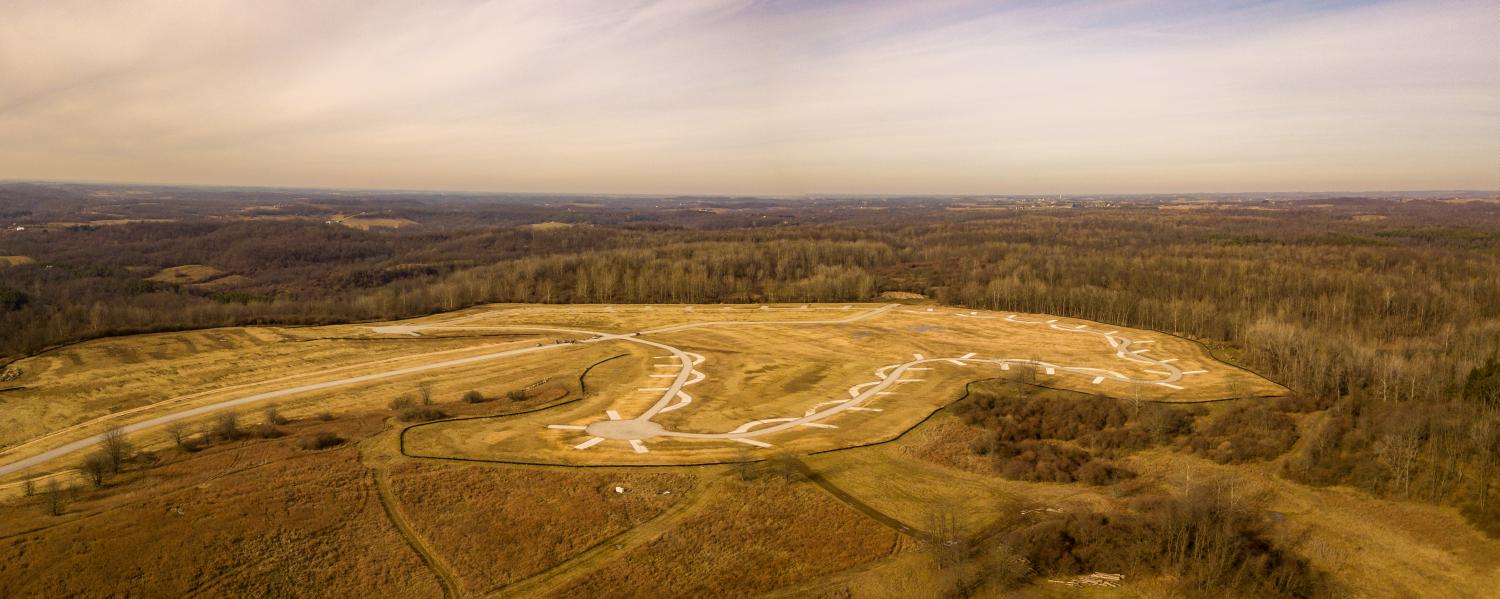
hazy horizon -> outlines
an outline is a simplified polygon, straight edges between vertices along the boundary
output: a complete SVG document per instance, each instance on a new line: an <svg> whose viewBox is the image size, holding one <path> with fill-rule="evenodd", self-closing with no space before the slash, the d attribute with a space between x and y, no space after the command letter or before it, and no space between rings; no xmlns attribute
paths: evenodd
<svg viewBox="0 0 1500 599"><path fill-rule="evenodd" d="M1489 2L1040 3L1036 2L515 2L412 4L391 2L239 3L20 1L0 6L0 180L51 182L550 194L691 195L1064 195L1488 190L1500 183L1500 8Z"/></svg>
<svg viewBox="0 0 1500 599"><path fill-rule="evenodd" d="M17 184L100 187L235 189L278 191L347 192L394 194L500 195L668 198L676 196L688 197L759 198L771 199L792 198L851 198L946 197L1003 198L1052 197L1077 198L1081 197L1200 196L1238 196L1262 194L1283 195L1361 195L1377 197L1392 197L1406 194L1500 196L1500 190L1472 189L1277 189L1213 191L1193 190L1121 192L1044 192L1022 193L1000 191L988 192L944 193L910 192L905 193L820 191L781 194L773 193L654 192L569 191L519 190L494 189L490 190L443 188L333 186L219 183L182 183L159 181L124 182L120 181L48 179L16 179L0 179L0 185Z"/></svg>

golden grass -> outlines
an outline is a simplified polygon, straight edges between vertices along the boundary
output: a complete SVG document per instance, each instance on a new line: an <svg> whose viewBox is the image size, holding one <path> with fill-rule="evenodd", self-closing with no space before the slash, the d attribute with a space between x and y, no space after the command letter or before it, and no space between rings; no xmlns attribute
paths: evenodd
<svg viewBox="0 0 1500 599"><path fill-rule="evenodd" d="M430 325L457 317L483 316L461 324L472 326L544 324L620 333L642 331L665 326L708 321L732 321L741 322L830 320L847 318L878 307L883 304L856 303L834 304L771 304L612 304L531 305L523 304L496 304L443 315L435 315L421 320Z"/></svg>
<svg viewBox="0 0 1500 599"><path fill-rule="evenodd" d="M507 306L467 311L458 326L511 326L538 322L612 332L652 328L716 319L745 319L746 325L678 329L645 336L706 357L696 369L708 378L684 389L694 400L687 408L660 414L655 420L669 430L724 433L752 420L800 416L824 402L849 398L850 386L875 381L878 368L912 360L915 355L956 358L972 352L988 358L1040 359L1064 365L1114 370L1138 378L1156 378L1152 365L1121 360L1102 337L1007 321L998 313L905 307L852 323L799 325L755 324L769 320L831 320L856 315L870 307L789 306L771 310L689 307ZM589 437L578 431L548 430L546 425L587 425L612 409L629 419L657 401L670 379L651 378L651 374L676 374L675 361L657 359L661 351L621 342L647 370L615 370L612 388L584 401L556 409L492 421L465 421L424 427L408 436L408 447L417 454L549 464L683 464L736 460L747 448L733 441L660 437L646 440L650 453L637 453L624 441L608 441L584 452L572 448ZM897 385L865 404L882 412L845 412L825 421L839 428L788 431L764 438L778 449L802 453L858 446L892 439L962 394L963 382L1006 374L995 365L934 363L905 377L913 382ZM1088 375L1038 373L1038 383L1065 389L1163 401L1194 401L1244 395L1277 395L1285 390L1253 374L1218 362L1195 342L1148 331L1138 331L1058 318L1059 326L1087 325L1097 330L1114 330L1133 339L1154 342L1151 356L1176 358L1183 371L1205 371L1182 379L1183 389L1105 381L1096 385ZM752 457L772 450L750 449ZM1028 314L1026 320L1054 320Z"/></svg>
<svg viewBox="0 0 1500 599"><path fill-rule="evenodd" d="M1275 475L1276 463L1244 466L1225 466L1187 455L1152 450L1133 457L1130 466L1153 480L1179 487L1189 473L1200 479L1216 476L1235 478L1246 496L1265 496L1268 508L1282 520L1274 531L1277 537L1349 589L1354 597L1418 597L1447 598L1492 596L1500 586L1500 539L1490 538L1471 527L1455 509L1419 503L1381 499L1347 487L1316 488L1293 483Z"/></svg>
<svg viewBox="0 0 1500 599"><path fill-rule="evenodd" d="M9 454L17 457L130 422L195 406L270 390L535 345L532 337L442 338L405 339L338 338L355 332L351 326L288 329L264 328L224 329L118 338L76 345L18 362L23 389L6 393L6 410L0 410L0 442L11 447ZM576 386L576 376L588 365L610 355L611 347L576 345L548 354L523 355L509 361L497 376L496 362L481 362L444 370L441 377L408 375L306 393L237 408L253 422L264 405L279 404L284 415L298 418L323 412L354 413L384 408L394 397L415 395L424 381L437 402L453 404L467 390L478 390L490 397L502 397L506 391L546 380ZM138 445L162 444L165 438L160 432L146 431L131 436ZM53 433L16 451L17 443ZM499 408L506 399L481 405Z"/></svg>
<svg viewBox="0 0 1500 599"><path fill-rule="evenodd" d="M18 255L12 255L10 256L0 256L0 267L13 266L17 266L35 263L34 259L28 256Z"/></svg>
<svg viewBox="0 0 1500 599"><path fill-rule="evenodd" d="M410 324L450 326L413 337L373 333L370 326L229 328L105 339L78 344L16 362L21 390L8 392L0 423L0 448L56 431L68 432L24 448L29 452L171 410L298 385L544 343L570 334L482 328L533 325L618 332L643 331L703 321L736 321L744 325L673 329L645 336L706 356L700 368L709 378L686 389L695 404L660 416L658 421L674 431L725 432L753 419L799 416L820 403L849 397L849 386L876 380L874 370L923 356L1041 359L1069 366L1105 368L1144 378L1152 367L1121 360L1101 337L1006 321L1001 313L907 305L851 323L778 324L782 321L838 320L865 313L878 304L778 304L765 306L614 306L494 305L409 320ZM586 424L613 409L630 418L658 400L657 393L636 390L664 386L669 380L650 376L677 370L654 358L661 350L622 341L567 346L553 350L321 391L276 401L292 414L375 409L425 383L450 402L471 388L491 396L550 377L561 380L610 355L629 353L592 376L593 397L535 414L500 420L471 420L413 430L410 447L420 454L548 463L681 464L735 459L745 447L728 440L651 439L649 454L636 454L626 443L610 441L587 453L571 449L584 439L575 431L546 430L546 424ZM863 445L893 438L961 394L963 382L1002 374L996 365L938 363L869 403L883 412L846 412L826 421L839 428L787 431L764 438L781 449L806 452ZM1154 341L1152 356L1176 358L1181 369L1207 371L1184 379L1181 391L1153 385L1135 386L1073 374L1039 375L1042 384L1100 393L1169 401L1191 401L1233 394L1278 394L1281 388L1252 374L1215 361L1196 343L1149 331L1136 331L1070 319L1055 319L1059 325L1118 331L1134 339ZM1028 320L1055 320L1036 315L1021 315Z"/></svg>
<svg viewBox="0 0 1500 599"><path fill-rule="evenodd" d="M39 506L21 502L0 505L0 597L90 596L285 596L313 594L332 596L427 597L440 593L433 577L392 528L373 492L368 472L358 464L354 447L315 452L295 450L295 437L222 446L142 472L128 474L110 489L82 492L62 517L43 516ZM315 425L349 434L368 428L372 421L351 419Z"/></svg>
<svg viewBox="0 0 1500 599"><path fill-rule="evenodd" d="M715 502L652 542L628 552L558 592L557 597L734 597L751 596L854 567L888 554L897 542L896 533L866 518L807 483L790 483L777 479L764 479L726 490Z"/></svg>
<svg viewBox="0 0 1500 599"><path fill-rule="evenodd" d="M1022 509L1025 501L998 477L952 470L930 463L904 457L889 449L863 448L808 457L806 462L818 475L881 512L919 530L932 531L942 530L950 518L960 533L974 534L999 521L1012 518Z"/></svg>
<svg viewBox="0 0 1500 599"><path fill-rule="evenodd" d="M690 475L624 471L618 472L550 470L498 467L405 463L392 468L392 484L415 529L439 549L460 580L466 594L483 594L550 568L573 556L660 513L692 491L696 478ZM624 494L613 491L616 486L624 488Z"/></svg>

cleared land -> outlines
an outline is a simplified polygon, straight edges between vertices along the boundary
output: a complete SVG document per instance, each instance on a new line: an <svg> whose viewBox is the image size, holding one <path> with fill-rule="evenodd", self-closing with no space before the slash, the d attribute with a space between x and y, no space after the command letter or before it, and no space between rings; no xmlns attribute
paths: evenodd
<svg viewBox="0 0 1500 599"><path fill-rule="evenodd" d="M195 264L164 268L146 280L160 282L182 284L190 284L201 283L222 276L223 272L211 266Z"/></svg>
<svg viewBox="0 0 1500 599"><path fill-rule="evenodd" d="M137 596L298 596L313 587L337 596L433 597L440 589L388 523L353 447L310 453L297 451L295 435L250 446L235 444L217 447L124 477L107 489L70 491L63 516L43 518L34 505L25 502L0 504L0 595L11 597L94 596L122 594L124 579ZM323 425L347 436L375 428L379 419L348 419Z"/></svg>
<svg viewBox="0 0 1500 599"><path fill-rule="evenodd" d="M140 432L177 419L206 418L222 408L253 409L274 401L294 415L321 410L367 411L423 387L426 394L448 398L475 389L491 398L540 381L576 379L591 365L611 356L628 355L591 376L589 393L528 414L438 422L405 431L405 449L410 455L559 464L670 464L732 461L777 448L805 453L890 440L958 396L965 381L1002 376L1023 377L1041 384L1148 401L1186 402L1282 393L1280 386L1215 360L1198 344L1168 335L1045 316L898 305L850 304L750 306L491 306L397 323L296 328L240 328L115 338L66 347L11 365L21 373L5 396L5 457L2 476L88 446L93 436L112 426Z"/></svg>
<svg viewBox="0 0 1500 599"><path fill-rule="evenodd" d="M1147 485L1178 489L1185 478L1238 477L1247 495L1264 495L1280 523L1274 533L1363 595L1479 596L1499 581L1493 566L1500 544L1471 530L1449 509L1373 499L1347 489L1313 489L1281 480L1273 463L1230 467L1179 452L1149 449L1119 460L1142 477L1113 488L1005 480L969 444L987 433L940 408L961 396L968 381L1000 378L1143 401L1185 402L1281 393L1275 385L1213 359L1196 343L1156 333L1033 315L859 304L755 307L691 306L491 306L397 323L325 327L224 329L118 338L69 346L16 364L23 388L0 395L2 406L52 418L15 434L5 464L105 429L317 384L323 387L240 404L250 426L269 402L290 418L281 438L214 441L196 453L175 451L154 427L138 430L130 439L151 452L101 490L71 490L61 516L42 516L42 497L21 498L14 483L0 509L0 595L96 594L127 575L148 595L291 594L313 587L338 596L661 596L930 597L951 586L954 573L928 539L937 530L985 540L998 530L1068 513L1110 509ZM590 423L634 421L657 406L680 404L672 386L693 400L648 418L662 430L729 437L656 437L602 440L586 447ZM856 405L882 411L842 410L798 426L750 438L773 446L747 445L733 435L747 422L806 417L878 389ZM452 419L425 424L397 423L389 401L426 395ZM492 460L593 464L732 462L772 457L761 465L578 468L487 463ZM1173 581L1127 571L1125 597L1171 593ZM1036 596L1093 596L1041 579L1021 590ZM78 461L70 454L6 478L66 469ZM308 450L303 443L323 431L345 440L333 449ZM800 458L799 471L778 456L839 448ZM215 412L208 409L187 421L201 431ZM1136 381L1166 379L1175 371L1180 389ZM1145 347L1149 363L1120 356ZM471 389L487 401L459 401ZM111 568L77 568L95 559Z"/></svg>

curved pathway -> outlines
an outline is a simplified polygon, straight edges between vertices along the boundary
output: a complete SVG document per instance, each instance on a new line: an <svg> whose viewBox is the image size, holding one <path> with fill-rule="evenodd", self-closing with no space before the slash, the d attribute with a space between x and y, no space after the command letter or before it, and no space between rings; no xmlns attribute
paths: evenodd
<svg viewBox="0 0 1500 599"><path fill-rule="evenodd" d="M628 334L615 334L574 328L516 325L469 325L465 323L488 316L481 313L431 325L398 325L371 327L375 333L416 336L427 330L498 330L554 332L588 337L578 343L625 341L665 350L680 368L669 386L646 389L661 392L660 398L641 414L627 420L611 409L606 418L585 425L557 424L548 428L583 431L591 436L574 447L585 450L607 440L625 440L640 454L649 451L642 441L655 437L726 439L761 447L771 446L756 438L799 427L836 428L820 421L847 411L880 411L864 405L896 385L919 380L905 378L906 373L930 369L924 365L993 365L1007 371L1012 365L1025 365L1045 370L1048 375L1063 372L1091 376L1095 384L1110 380L1134 384L1152 384L1181 389L1176 383L1184 376L1204 371L1183 371L1171 364L1172 359L1161 360L1142 355L1150 350L1132 348L1143 343L1120 336L1117 331L1095 331L1087 325L1061 326L1054 321L1026 321L1007 314L1005 321L1028 325L1045 325L1060 331L1099 335L1113 347L1117 358L1155 366L1164 379L1136 379L1105 369L1063 366L1037 360L1017 358L981 358L972 353L960 356L928 358L916 353L911 361L884 367L876 372L877 380L849 388L850 398L822 402L800 416L754 420L728 432L711 433L668 430L651 419L662 413L682 408L694 401L682 388L704 380L706 375L696 370L705 357L642 336L709 327L793 325L802 326L846 324L875 316L897 308L895 303L840 319L820 320L710 321L670 325ZM568 347L571 343L554 343L490 353L286 388L208 404L125 425L118 430L131 433L238 406L298 394ZM100 433L0 466L0 477L95 446L105 435ZM927 311L907 310L908 312L974 318L993 318L972 313Z"/></svg>

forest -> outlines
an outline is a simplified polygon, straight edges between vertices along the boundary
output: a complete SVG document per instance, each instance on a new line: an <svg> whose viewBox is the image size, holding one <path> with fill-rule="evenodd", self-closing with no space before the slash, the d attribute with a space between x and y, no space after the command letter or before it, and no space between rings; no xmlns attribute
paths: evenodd
<svg viewBox="0 0 1500 599"><path fill-rule="evenodd" d="M491 302L605 303L869 301L891 291L918 293L943 304L1062 315L1163 331L1200 340L1226 359L1290 387L1296 395L1264 413L1240 414L1251 426L1276 425L1280 413L1316 414L1301 443L1273 441L1269 456L1292 451L1281 475L1310 485L1351 485L1382 496L1456 506L1481 528L1499 535L1500 365L1500 204L1492 199L1337 197L1101 198L1057 200L1002 198L840 198L806 199L370 196L292 192L146 190L102 195L95 188L0 186L0 256L26 257L0 269L0 359L6 361L79 340L128 333L259 323L309 324L400 318ZM1048 435L999 431L991 453L1034 460ZM159 270L182 265L211 266L218 278L201 284L151 280ZM1255 448L1247 456L1215 455L1206 429L1182 436L1179 446L1221 461L1264 459ZM1128 475L1076 455L1065 476L1096 480ZM349 213L404 219L409 227L356 229L333 220ZM1089 432L1092 444L1136 443L1122 420Z"/></svg>

